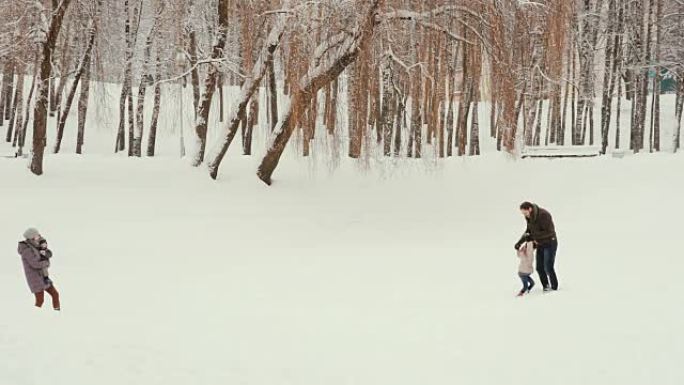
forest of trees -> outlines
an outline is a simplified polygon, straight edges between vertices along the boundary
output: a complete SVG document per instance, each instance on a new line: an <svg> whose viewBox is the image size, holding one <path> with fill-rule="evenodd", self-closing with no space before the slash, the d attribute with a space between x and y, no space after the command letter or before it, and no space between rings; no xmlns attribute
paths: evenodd
<svg viewBox="0 0 684 385"><path fill-rule="evenodd" d="M159 108L165 97L162 84L182 84L192 90L195 114L192 135L197 143L189 157L194 166L206 165L214 179L226 152L239 133L243 154L251 154L255 127L268 127L269 145L256 174L268 184L288 141L297 138L302 156L309 156L311 141L320 134L348 141L348 157L359 158L375 147L385 156L421 158L429 145L439 157L479 155L481 135L495 138L498 149L515 154L522 145L596 145L606 154L610 139L628 135L632 151L679 150L684 94L684 0L127 0L3 0L0 4L0 133L22 153L27 132L32 132L31 171L41 175L48 131L55 129L57 141L49 152L59 152L67 115L78 115L77 153L81 153L88 120L90 81L120 84L118 129L112 152L126 151L129 156L154 156ZM211 108L214 100L229 85L241 89L232 108ZM209 114L221 115L221 140L207 144ZM674 114L667 132L673 135L661 137L662 113ZM675 105L661 109L662 93L676 94ZM478 115L487 108L489 127L481 127ZM154 105L151 119L143 115L146 102ZM629 102L630 119L619 116ZM260 89L266 96L264 106L255 95ZM48 117L54 117L57 126L48 128ZM259 119L259 109L266 111L267 120ZM340 127L340 115L345 115L346 127Z"/></svg>

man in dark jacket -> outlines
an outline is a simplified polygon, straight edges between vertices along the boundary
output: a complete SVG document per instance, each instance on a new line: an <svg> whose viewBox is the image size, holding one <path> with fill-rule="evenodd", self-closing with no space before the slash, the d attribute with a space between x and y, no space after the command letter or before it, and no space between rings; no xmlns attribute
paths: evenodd
<svg viewBox="0 0 684 385"><path fill-rule="evenodd" d="M557 248L558 244L556 236L555 228L551 214L546 210L530 202L523 202L520 206L521 212L525 218L527 223L527 228L524 234L514 246L517 251L523 243L529 241L533 241L537 248L536 255L536 269L539 275L544 291L554 290L558 290L558 281L554 267Z"/></svg>

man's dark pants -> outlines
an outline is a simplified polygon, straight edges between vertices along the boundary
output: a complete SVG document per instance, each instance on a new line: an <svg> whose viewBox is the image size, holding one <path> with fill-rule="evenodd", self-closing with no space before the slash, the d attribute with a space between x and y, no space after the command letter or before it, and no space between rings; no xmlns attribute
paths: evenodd
<svg viewBox="0 0 684 385"><path fill-rule="evenodd" d="M549 287L554 290L558 290L558 281L554 266L558 244L557 240L552 240L550 242L538 245L536 253L536 269L539 275L542 284L545 289ZM550 286L548 285L550 280Z"/></svg>

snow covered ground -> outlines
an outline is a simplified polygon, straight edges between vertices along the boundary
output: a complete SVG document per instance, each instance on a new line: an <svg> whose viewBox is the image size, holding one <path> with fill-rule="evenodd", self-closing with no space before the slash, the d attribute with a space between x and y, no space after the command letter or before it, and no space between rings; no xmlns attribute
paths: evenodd
<svg viewBox="0 0 684 385"><path fill-rule="evenodd" d="M69 118L62 155L47 155L43 177L29 174L26 159L0 158L0 302L0 385L65 384L131 385L221 384L324 384L331 385L502 384L677 385L684 383L683 280L684 261L680 252L684 156L667 154L558 160L512 160L493 151L494 142L485 138L489 108L481 108L483 157L437 161L427 147L425 160L362 160L358 165L343 157L332 174L331 144L319 135L310 160L295 159L293 142L274 176L276 184L267 188L254 175L266 138L261 128L255 139L255 157L240 157L239 143L234 143L216 181L210 180L204 167L195 170L179 157L179 122L183 122L186 140L190 138L191 96L167 98L161 115L156 159L133 159L111 155L116 125L116 86L96 85L83 156L74 156L75 122ZM561 240L556 264L562 290L545 296L537 289L527 298L515 298L519 283L513 245L525 226L517 207L522 200L536 201L553 213ZM15 245L28 225L42 229L55 253L51 273L62 294L62 312L33 308ZM663 114L663 147L667 149L673 125L671 111ZM209 146L215 142L219 124L212 114ZM49 121L48 151L53 147L54 119ZM0 156L14 151L1 141Z"/></svg>
<svg viewBox="0 0 684 385"><path fill-rule="evenodd" d="M65 384L131 385L220 384L345 384L520 384L671 385L684 383L684 334L682 237L684 156L667 154L592 159L511 161L497 153L481 157L430 163L375 164L364 174L346 159L332 176L324 166L313 170L306 161L287 159L277 171L277 183L269 189L253 175L259 158L229 157L218 182L210 181L204 168L192 169L176 158L130 159L100 155L47 157L45 175L36 178L26 170L26 160L0 158L0 256L0 385ZM544 295L536 288L528 298L513 297L519 288L513 244L525 226L516 206L527 199L540 203L554 214L560 241L557 263L561 291ZM34 225L43 231L55 253L52 275L62 295L62 312L34 308L15 248L25 227Z"/></svg>

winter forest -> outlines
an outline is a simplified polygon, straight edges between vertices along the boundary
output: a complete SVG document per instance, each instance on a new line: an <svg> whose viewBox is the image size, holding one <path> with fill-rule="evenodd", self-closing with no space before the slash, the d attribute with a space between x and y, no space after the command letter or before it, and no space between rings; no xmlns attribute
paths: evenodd
<svg viewBox="0 0 684 385"><path fill-rule="evenodd" d="M260 385L684 385L684 320L681 240L684 236L684 154L681 135L684 110L684 0L0 0L0 267L0 385L206 385L229 384Z"/></svg>
<svg viewBox="0 0 684 385"><path fill-rule="evenodd" d="M258 168L258 177L268 184L288 143L300 156L308 157L317 138L330 144L324 150L331 157L442 157L479 155L482 141L495 141L497 150L517 155L524 146L596 145L602 154L623 147L635 152L679 150L684 88L684 2L678 0L556 0L540 1L507 0L429 1L391 0L370 1L166 0L76 0L52 1L4 0L0 6L0 65L2 69L1 99L3 134L19 154L30 151L32 173L43 173L44 153L60 153L65 130L75 131L75 153L88 152L88 128L97 124L96 103L112 109L109 118L118 122L111 150L134 156L154 156L160 118L179 109L183 92L191 96L186 109L194 114L182 133L176 119L160 129L182 135L179 152L189 158L193 166L208 165L210 175L215 178L226 151L238 135L242 154L252 155L254 137L268 143ZM223 98L230 88L231 104Z"/></svg>

